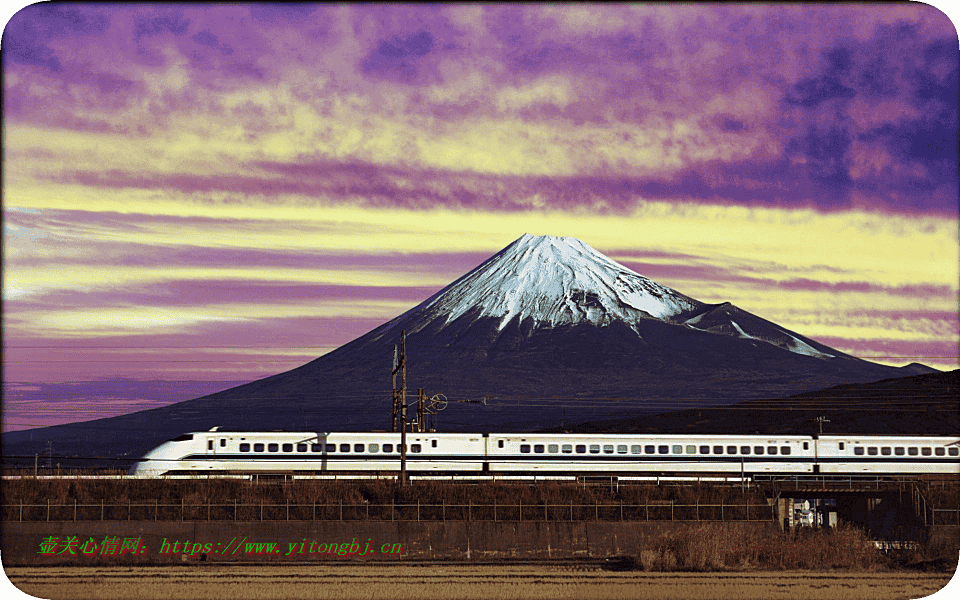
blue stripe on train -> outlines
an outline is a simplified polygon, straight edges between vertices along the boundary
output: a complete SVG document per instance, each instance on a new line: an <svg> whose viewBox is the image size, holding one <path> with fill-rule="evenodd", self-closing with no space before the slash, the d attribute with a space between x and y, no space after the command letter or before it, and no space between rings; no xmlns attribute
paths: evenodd
<svg viewBox="0 0 960 600"><path fill-rule="evenodd" d="M407 461L435 461L440 462L479 461L488 462L511 461L534 462L628 462L640 464L648 462L725 463L732 464L766 462L785 463L892 463L960 465L960 461L955 457L931 457L885 456L822 457L818 459L811 456L782 455L724 456L630 455L494 455L490 456L472 455L407 454ZM400 455L342 454L331 455L295 454L245 454L196 454L172 460L222 460L315 462L400 461Z"/></svg>

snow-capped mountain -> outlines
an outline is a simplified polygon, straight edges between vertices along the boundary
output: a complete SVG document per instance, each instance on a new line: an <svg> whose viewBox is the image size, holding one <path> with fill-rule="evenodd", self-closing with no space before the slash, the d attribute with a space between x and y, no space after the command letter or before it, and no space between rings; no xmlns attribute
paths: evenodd
<svg viewBox="0 0 960 600"><path fill-rule="evenodd" d="M381 328L383 335L396 336L399 326L409 335L426 330L449 341L451 337L463 338L465 328L475 328L478 323L495 324L495 333L486 336L499 337L508 326L522 329L527 338L537 331L580 325L628 327L640 339L652 320L709 333L769 344L796 354L825 359L836 358L840 353L726 303L715 305L701 302L649 279L613 260L576 238L524 235L430 298Z"/></svg>
<svg viewBox="0 0 960 600"><path fill-rule="evenodd" d="M475 312L481 317L499 318L499 329L503 329L510 320L532 319L535 327L584 323L607 325L614 321L633 324L642 319L656 318L663 320L699 308L702 304L640 275L607 257L576 238L525 235L428 300L423 308L423 313L453 321L469 312Z"/></svg>
<svg viewBox="0 0 960 600"><path fill-rule="evenodd" d="M525 235L425 301L370 332L298 368L205 397L118 417L31 431L4 433L4 450L28 456L45 451L47 439L53 441L58 451L105 455L103 431L110 431L110 452L140 454L171 436L216 426L238 430L352 431L389 428L392 399L390 380L394 349L405 331L410 396L423 387L428 395L442 393L452 401L434 424L442 431L528 431L577 423L794 395L846 383L868 382L935 371L919 364L897 369L849 356L730 304L705 304L641 276L574 238Z"/></svg>

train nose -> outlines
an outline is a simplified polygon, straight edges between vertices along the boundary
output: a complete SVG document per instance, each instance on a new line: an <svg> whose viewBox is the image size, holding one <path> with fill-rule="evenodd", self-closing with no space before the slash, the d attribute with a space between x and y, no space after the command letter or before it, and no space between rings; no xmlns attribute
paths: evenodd
<svg viewBox="0 0 960 600"><path fill-rule="evenodd" d="M129 468L128 473L130 476L137 477L158 477L163 473L157 467L156 463L152 461L149 458L145 457L138 460Z"/></svg>
<svg viewBox="0 0 960 600"><path fill-rule="evenodd" d="M165 442L147 453L142 457L136 460L129 470L128 474L135 477L152 478L161 476L171 468L170 466L182 453L178 453L175 445L170 442Z"/></svg>

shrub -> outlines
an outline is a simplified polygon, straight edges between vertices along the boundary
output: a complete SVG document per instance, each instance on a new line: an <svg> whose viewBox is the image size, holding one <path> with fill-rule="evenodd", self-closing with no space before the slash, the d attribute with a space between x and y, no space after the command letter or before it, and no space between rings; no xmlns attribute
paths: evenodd
<svg viewBox="0 0 960 600"><path fill-rule="evenodd" d="M835 530L785 531L712 523L708 524L677 525L648 540L645 547L638 550L637 561L644 570L673 570L702 572L732 569L838 569L858 571L887 567L888 562L882 553L876 549L862 530L851 526L845 526Z"/></svg>

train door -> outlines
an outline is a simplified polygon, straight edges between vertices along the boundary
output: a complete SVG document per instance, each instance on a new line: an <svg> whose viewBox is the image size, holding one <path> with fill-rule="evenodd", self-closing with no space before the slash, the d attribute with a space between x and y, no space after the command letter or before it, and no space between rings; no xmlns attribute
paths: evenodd
<svg viewBox="0 0 960 600"><path fill-rule="evenodd" d="M817 438L815 442L816 455L814 467L814 473L835 473L842 470L844 466L841 462L845 443L834 439L827 439Z"/></svg>
<svg viewBox="0 0 960 600"><path fill-rule="evenodd" d="M813 473L818 475L820 472L820 450L822 441L815 437L813 439Z"/></svg>

